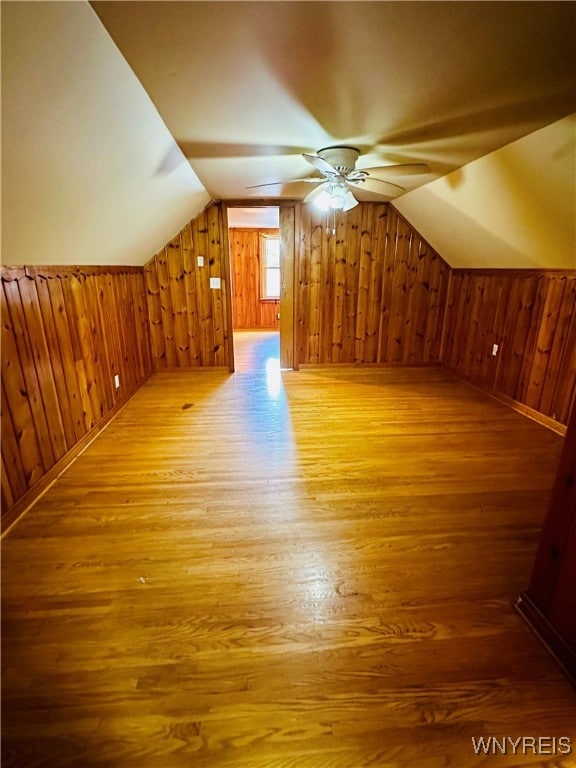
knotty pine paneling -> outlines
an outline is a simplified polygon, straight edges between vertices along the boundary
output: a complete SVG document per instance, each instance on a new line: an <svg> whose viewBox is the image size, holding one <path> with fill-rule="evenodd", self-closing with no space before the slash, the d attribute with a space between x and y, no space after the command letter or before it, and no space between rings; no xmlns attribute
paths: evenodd
<svg viewBox="0 0 576 768"><path fill-rule="evenodd" d="M453 270L446 315L443 362L471 381L487 387L563 424L567 423L576 381L576 273L556 272L534 272ZM492 344L499 344L496 356L492 355Z"/></svg>
<svg viewBox="0 0 576 768"><path fill-rule="evenodd" d="M227 241L220 204L213 204L187 225L144 267L144 274L150 323L151 348L154 370L205 367L229 367L231 363L229 308L226 300L229 276ZM221 289L210 289L210 277L220 277Z"/></svg>
<svg viewBox="0 0 576 768"><path fill-rule="evenodd" d="M279 324L278 316L280 305L279 301L261 300L261 261L260 246L261 234L278 235L280 229L258 229L230 228L229 233L230 254L232 274L233 327L237 329L278 328Z"/></svg>
<svg viewBox="0 0 576 768"><path fill-rule="evenodd" d="M28 498L87 436L105 422L110 413L135 392L152 372L146 302L142 270L137 268L27 268L2 269L2 521L11 521L17 505ZM120 388L114 386L114 375L120 376Z"/></svg>
<svg viewBox="0 0 576 768"><path fill-rule="evenodd" d="M298 355L300 364L352 363L357 364L391 363L424 364L439 362L443 321L450 268L388 204L361 203L347 214L327 215L316 214L310 206L302 206L296 252L298 319Z"/></svg>

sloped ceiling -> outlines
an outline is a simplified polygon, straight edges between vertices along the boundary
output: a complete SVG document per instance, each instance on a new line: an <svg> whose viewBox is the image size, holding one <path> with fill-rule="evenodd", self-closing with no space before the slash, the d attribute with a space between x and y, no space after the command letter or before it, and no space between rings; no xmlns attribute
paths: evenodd
<svg viewBox="0 0 576 768"><path fill-rule="evenodd" d="M188 163L184 162L180 152L154 105L87 2L2 2L2 263L7 264L143 264L211 199Z"/></svg>
<svg viewBox="0 0 576 768"><path fill-rule="evenodd" d="M461 171L474 162L565 118L576 107L576 3L550 2L97 2L3 2L3 259L5 263L143 263L212 197L230 200L301 198L311 186L290 181L315 174L300 154L333 144L352 144L362 150L359 168L407 161L428 163L430 173L389 178L408 190L394 201L428 240L441 228L457 230L460 244L466 238L468 204L438 204L439 191L411 198L452 173L463 173L469 186L446 181L463 201L479 183L486 192L510 181L491 160L482 173ZM507 252L513 266L559 266L553 248L535 258L516 245ZM486 266L493 231L482 248L454 248L444 257L476 266ZM555 163L534 165L531 152L523 152L522 177L529 179L557 173ZM549 194L549 183L534 185L535 199ZM484 224L469 228L470 238L490 232ZM360 192L360 199L391 199ZM248 186L283 182L254 190ZM510 193L521 183L514 179Z"/></svg>
<svg viewBox="0 0 576 768"><path fill-rule="evenodd" d="M576 269L576 115L572 115L531 134L397 199L394 205L444 258L453 268L539 268Z"/></svg>

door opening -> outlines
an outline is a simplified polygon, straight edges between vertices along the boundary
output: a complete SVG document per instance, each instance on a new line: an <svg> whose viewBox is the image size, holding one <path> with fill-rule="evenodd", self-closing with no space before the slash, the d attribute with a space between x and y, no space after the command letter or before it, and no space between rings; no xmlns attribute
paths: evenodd
<svg viewBox="0 0 576 768"><path fill-rule="evenodd" d="M227 212L231 278L232 324L234 339L235 368L258 364L259 355L250 363L245 360L246 338L256 339L255 334L266 334L266 346L279 348L277 355L279 360L280 306L281 288L280 239L280 215L278 206L251 206L247 207L228 207Z"/></svg>
<svg viewBox="0 0 576 768"><path fill-rule="evenodd" d="M233 334L241 330L279 332L280 366L284 369L297 368L295 333L294 276L296 227L295 204L290 202L273 205L252 204L248 203L227 206L229 257L231 284L230 299Z"/></svg>

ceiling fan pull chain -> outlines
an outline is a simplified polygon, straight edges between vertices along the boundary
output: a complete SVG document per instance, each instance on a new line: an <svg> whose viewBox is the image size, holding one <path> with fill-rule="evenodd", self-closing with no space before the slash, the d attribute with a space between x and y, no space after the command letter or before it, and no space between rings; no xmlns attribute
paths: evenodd
<svg viewBox="0 0 576 768"><path fill-rule="evenodd" d="M332 213L332 218L333 218L331 234L334 236L336 235L336 209L332 208L326 211L326 235L330 237L330 230L329 221L330 213Z"/></svg>

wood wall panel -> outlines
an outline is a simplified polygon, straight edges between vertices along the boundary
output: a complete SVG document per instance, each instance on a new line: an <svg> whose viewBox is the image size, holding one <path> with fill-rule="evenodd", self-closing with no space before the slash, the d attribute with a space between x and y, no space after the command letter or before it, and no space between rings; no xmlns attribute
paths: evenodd
<svg viewBox="0 0 576 768"><path fill-rule="evenodd" d="M260 266L261 262L260 245L260 234L279 235L279 229L254 229L230 228L229 234L230 253L232 272L233 327L237 329L279 328L279 321L277 317L280 307L280 301L262 300L261 295Z"/></svg>
<svg viewBox="0 0 576 768"><path fill-rule="evenodd" d="M565 425L576 384L576 273L550 272L466 271L456 270L452 272L446 317L443 362L471 381L485 386ZM492 344L498 344L498 355L492 356Z"/></svg>
<svg viewBox="0 0 576 768"><path fill-rule="evenodd" d="M539 546L528 589L519 596L518 609L568 672L576 685L576 561L576 396L572 407L559 465L551 496Z"/></svg>
<svg viewBox="0 0 576 768"><path fill-rule="evenodd" d="M89 268L84 272L76 268L12 268L2 271L2 520L13 520L15 507L28 497L32 498L35 490L60 463L125 400L129 398L151 373L147 312L142 270L129 268L125 271ZM116 373L120 378L120 389L113 386Z"/></svg>
<svg viewBox="0 0 576 768"><path fill-rule="evenodd" d="M357 364L389 363L426 364L439 362L443 319L450 268L432 248L419 237L394 209L386 204L362 203L346 214L337 214L335 218L315 213L309 206L303 206L297 249L298 355L300 364L352 363Z"/></svg>
<svg viewBox="0 0 576 768"><path fill-rule="evenodd" d="M151 332L151 347L154 370L159 370L204 367L230 367L232 363L229 317L229 261L221 205L213 204L187 225L144 267L144 272ZM210 289L210 277L220 277L221 289ZM199 266L198 257L203 258L203 265Z"/></svg>
<svg viewBox="0 0 576 768"><path fill-rule="evenodd" d="M300 210L293 205L279 205L281 279L280 316L279 324L280 336L280 364L282 368L290 369L297 368L298 362L295 357L296 325L295 278L295 254L296 232L300 225Z"/></svg>
<svg viewBox="0 0 576 768"><path fill-rule="evenodd" d="M565 425L576 386L576 272L453 271L389 204L363 203L346 214L326 217L301 204L291 202L284 232L294 234L293 270L291 276L294 323L286 324L295 337L287 343L295 366L323 364L445 364L468 379ZM228 241L221 204L213 204L172 239L144 268L96 267L6 267L2 269L2 512L9 517L119 406L156 369L233 366L231 343L232 311ZM232 247L254 253L254 235L232 231ZM221 290L210 289L209 277L221 277ZM120 374L121 390L114 389L113 375ZM490 354L494 343L500 345L497 356Z"/></svg>

